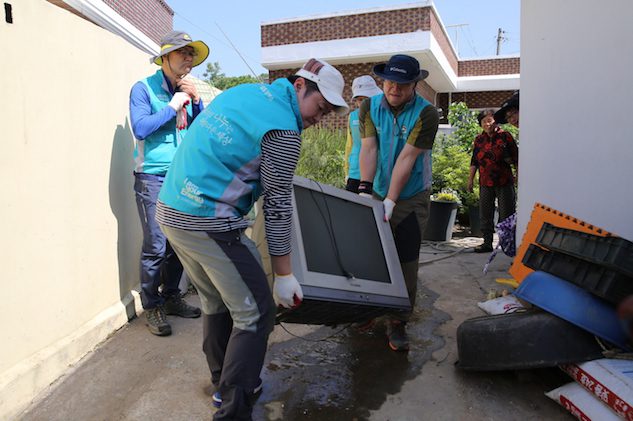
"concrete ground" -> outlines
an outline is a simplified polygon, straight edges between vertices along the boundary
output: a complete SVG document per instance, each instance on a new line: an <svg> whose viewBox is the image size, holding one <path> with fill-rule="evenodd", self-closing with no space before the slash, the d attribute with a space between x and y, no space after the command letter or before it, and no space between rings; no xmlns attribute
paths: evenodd
<svg viewBox="0 0 633 421"><path fill-rule="evenodd" d="M562 420L571 418L561 407L546 397L543 393L569 381L558 369L551 369L493 372L465 372L455 367L457 358L456 329L463 320L484 314L475 303L485 300L490 288L504 289L494 278L506 277L511 259L501 254L493 261L487 275L481 273L488 256L476 254L464 247L473 244L466 239L454 246L465 250L456 254L427 245L422 250L421 261L436 261L420 265L420 284L413 320L408 326L412 349L407 353L397 353L388 349L383 327L362 333L346 327L333 328L292 324L276 326L271 338L262 376L264 388L252 415L255 420L378 420ZM174 332L169 338L150 335L145 326L145 319L142 315L114 334L54 384L21 416L20 420L211 420L214 412L208 392L209 374L201 347L201 319L193 320L170 318ZM186 300L196 304L198 297L190 294Z"/></svg>

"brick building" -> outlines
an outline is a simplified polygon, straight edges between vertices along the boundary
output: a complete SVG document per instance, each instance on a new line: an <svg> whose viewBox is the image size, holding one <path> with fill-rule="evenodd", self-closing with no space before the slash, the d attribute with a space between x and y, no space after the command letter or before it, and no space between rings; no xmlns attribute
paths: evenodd
<svg viewBox="0 0 633 421"><path fill-rule="evenodd" d="M174 13L165 0L49 0L47 1L67 10L101 27L121 36L134 45L152 55L156 54L159 50L160 38L166 33L172 30Z"/></svg>
<svg viewBox="0 0 633 421"><path fill-rule="evenodd" d="M519 87L520 60L518 56L500 56L481 59L462 60L457 56L432 0L418 3L280 20L261 23L262 65L269 70L271 80L292 74L310 57L323 58L340 70L346 81L345 98L351 98L351 82L357 75L370 74L375 63L384 62L393 54L402 53L414 56L430 74L428 78L418 84L418 93L445 111L442 122L445 123L449 102L465 101L470 108L496 108ZM323 122L327 125L340 127L345 124L345 119L329 115Z"/></svg>

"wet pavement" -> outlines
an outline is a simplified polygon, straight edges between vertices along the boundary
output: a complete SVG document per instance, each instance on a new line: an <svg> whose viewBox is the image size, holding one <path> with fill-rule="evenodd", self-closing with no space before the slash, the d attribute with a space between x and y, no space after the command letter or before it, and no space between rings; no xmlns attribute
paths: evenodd
<svg viewBox="0 0 633 421"><path fill-rule="evenodd" d="M361 332L349 326L330 327L287 324L276 326L271 338L262 376L264 387L253 412L255 420L509 420L546 420L571 419L563 409L544 396L545 392L570 380L557 369L492 372L465 372L455 367L457 359L456 329L463 320L484 314L475 304L484 300L490 288L503 289L494 279L506 276L511 260L501 254L494 260L487 275L481 273L488 256L475 254L468 250L456 253L456 248L424 247L421 260L434 262L421 265L419 290L413 317L407 328L411 342L411 350L405 353L392 352L387 346L384 326L379 324L370 330ZM174 333L171 337L157 337L148 333L142 316L133 320L87 356L47 390L20 419L25 420L211 420L214 411L208 391L209 376L201 346L201 320L170 318ZM196 304L198 297L190 294L186 300ZM462 241L461 246L473 244Z"/></svg>
<svg viewBox="0 0 633 421"><path fill-rule="evenodd" d="M277 387L266 388L260 400L261 405L254 414L255 419L358 420L368 419L372 410L378 410L388 396L398 394L404 383L419 376L425 363L431 359L432 353L444 345L442 338L433 334L433 330L441 323L448 320L449 316L431 308L436 295L425 288L420 291L416 314L408 329L411 341L411 352L397 353L387 347L384 324L380 324L371 330L360 332L353 327L325 328L302 334L295 325L283 325L291 339L274 344L269 348L264 381ZM283 406L283 418L270 418L271 409Z"/></svg>

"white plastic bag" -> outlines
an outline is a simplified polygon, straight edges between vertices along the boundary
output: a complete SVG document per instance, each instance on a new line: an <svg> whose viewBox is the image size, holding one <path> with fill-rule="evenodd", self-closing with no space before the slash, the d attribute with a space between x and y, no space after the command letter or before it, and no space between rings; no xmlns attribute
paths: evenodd
<svg viewBox="0 0 633 421"><path fill-rule="evenodd" d="M509 314L525 308L514 295L507 295L500 297L496 298L483 302L478 302L478 307L480 308L488 314L492 315L505 314Z"/></svg>

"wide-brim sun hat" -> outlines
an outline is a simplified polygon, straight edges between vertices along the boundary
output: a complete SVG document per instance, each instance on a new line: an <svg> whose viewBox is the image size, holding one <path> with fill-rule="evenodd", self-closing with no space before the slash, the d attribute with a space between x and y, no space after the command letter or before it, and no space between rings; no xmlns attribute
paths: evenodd
<svg viewBox="0 0 633 421"><path fill-rule="evenodd" d="M333 66L322 60L313 58L307 61L302 68L295 73L296 75L315 82L326 101L333 105L335 113L339 115L344 115L348 113L349 107L343 96L343 92L345 84L342 74Z"/></svg>
<svg viewBox="0 0 633 421"><path fill-rule="evenodd" d="M204 42L199 40L193 42L191 38L187 33L180 31L171 31L161 39L161 50L159 55L152 57L149 61L162 66L162 57L174 51L186 46L191 46L194 50L196 54L193 58L192 67L198 66L205 61L209 54L209 47Z"/></svg>
<svg viewBox="0 0 633 421"><path fill-rule="evenodd" d="M515 109L519 110L519 91L517 91L508 99L502 104L500 109L496 113L495 111L494 117L495 121L499 124L506 124L507 122L506 116L506 112L511 109Z"/></svg>
<svg viewBox="0 0 633 421"><path fill-rule="evenodd" d="M378 87L374 79L369 75L363 75L354 79L352 83L352 99L359 97L370 97L381 94L382 90Z"/></svg>
<svg viewBox="0 0 633 421"><path fill-rule="evenodd" d="M397 83L407 83L416 82L424 79L429 75L428 71L421 69L418 60L411 56L400 54L398 54L391 57L387 63L382 63L374 66L373 73L382 78L383 79L393 81Z"/></svg>

